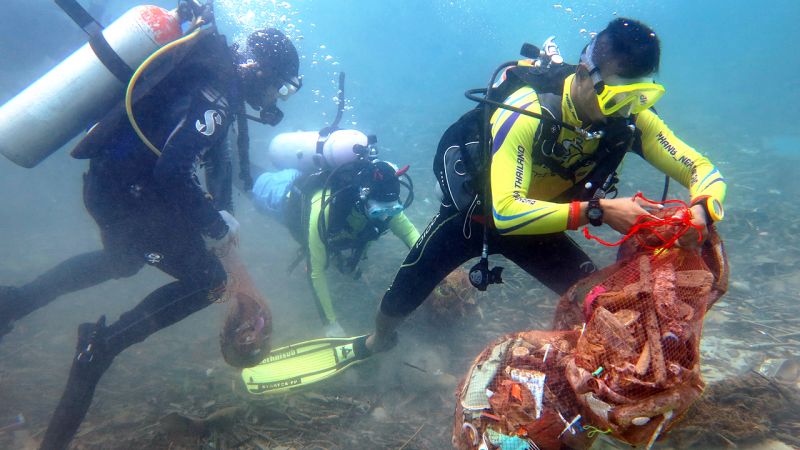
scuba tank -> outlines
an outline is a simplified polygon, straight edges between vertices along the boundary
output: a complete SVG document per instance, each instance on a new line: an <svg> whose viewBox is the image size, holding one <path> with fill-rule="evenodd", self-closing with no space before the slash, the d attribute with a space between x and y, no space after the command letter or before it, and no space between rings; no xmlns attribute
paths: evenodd
<svg viewBox="0 0 800 450"><path fill-rule="evenodd" d="M338 126L343 114L345 104L344 93L345 73L340 71L337 114L331 125L318 131L303 131L288 133L282 133L274 137L268 148L268 154L272 163L280 169L295 169L305 173L310 173L335 169L346 164L354 162L368 155L363 152L377 142L375 136L368 136L360 131L349 129L340 129Z"/></svg>
<svg viewBox="0 0 800 450"><path fill-rule="evenodd" d="M320 133L315 131L303 131L279 134L273 138L269 145L268 152L271 161L278 169L296 169L304 173L309 173L318 170L331 169L356 160L360 156L353 151L355 145L368 146L368 136L359 131L348 129L339 129L331 133L318 149L320 138Z"/></svg>
<svg viewBox="0 0 800 450"><path fill-rule="evenodd" d="M134 7L104 29L75 2L61 0L56 2L90 35L91 40L0 108L0 152L13 162L23 167L32 168L100 119L123 97L127 83L136 68L159 48L183 36L178 10L171 11L155 6L140 6Z"/></svg>

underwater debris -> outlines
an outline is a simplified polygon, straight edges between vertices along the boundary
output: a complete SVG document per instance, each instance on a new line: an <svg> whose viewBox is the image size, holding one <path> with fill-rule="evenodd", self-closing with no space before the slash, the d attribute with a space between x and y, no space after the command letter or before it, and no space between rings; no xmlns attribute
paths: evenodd
<svg viewBox="0 0 800 450"><path fill-rule="evenodd" d="M223 328L220 335L220 345L222 354L226 362L232 366L242 368L255 366L264 359L271 349L270 340L272 332L272 316L266 300L257 289L243 262L234 248L230 248L220 259L228 275L228 281L225 291L225 299L230 304Z"/></svg>
<svg viewBox="0 0 800 450"><path fill-rule="evenodd" d="M449 324L470 316L476 314L479 309L477 297L478 292L469 281L468 272L463 268L459 268L450 273L447 277L438 284L423 304L423 308L434 322Z"/></svg>

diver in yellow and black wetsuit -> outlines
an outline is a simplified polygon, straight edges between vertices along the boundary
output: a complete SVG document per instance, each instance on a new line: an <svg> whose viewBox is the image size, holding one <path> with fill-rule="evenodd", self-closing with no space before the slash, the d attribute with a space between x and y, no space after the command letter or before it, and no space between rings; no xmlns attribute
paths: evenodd
<svg viewBox="0 0 800 450"><path fill-rule="evenodd" d="M400 184L395 174L396 169L386 162L376 161L359 177L361 186L368 187L369 193L362 200L355 189L340 193L324 211L324 218L327 222L327 238L322 237L320 225L323 193L321 189L314 193L310 199L308 222L307 259L309 277L320 313L325 325L324 330L327 337L338 337L346 335L337 319L328 285L326 271L330 258L341 273L359 274L358 264L366 254L366 247L388 229L405 243L408 248L412 247L420 235L416 228L407 217L399 200Z"/></svg>
<svg viewBox="0 0 800 450"><path fill-rule="evenodd" d="M401 177L406 170L398 170L394 165L385 161L376 160L359 162L352 168L340 171L342 175L332 176L325 186L313 186L318 178L316 174L305 177L295 171L267 172L259 176L253 189L253 199L258 210L277 219L285 224L294 238L302 247L302 253L306 260L307 271L326 337L342 337L346 335L337 318L327 279L328 266L336 267L341 273L360 277L359 263L365 258L368 246L389 230L411 248L421 234L403 212L413 195L409 184L409 198L404 202L400 201Z"/></svg>
<svg viewBox="0 0 800 450"><path fill-rule="evenodd" d="M660 56L660 40L650 28L638 21L620 18L611 22L584 50L574 74L567 76L554 103L544 101L549 97L528 87L517 88L503 103L536 113L556 113L564 123L591 131L604 131L603 140L592 139L562 126L557 136L549 141L539 119L498 107L491 117L492 152L490 166L492 217L486 218L455 208L446 193L439 211L410 252L383 298L376 320L376 331L366 342L367 351L385 351L394 341L394 331L401 321L420 305L436 285L450 272L468 260L481 255L483 241L477 221L490 220L489 252L502 254L560 295L595 267L590 258L565 232L589 223L596 226L604 224L621 233L627 233L640 215L646 215L651 206L632 197L594 200L580 194L585 179L595 166L604 162L600 154L611 154L615 148L636 153L658 169L688 188L691 196L692 221L702 229L721 218L727 183L709 160L675 136L651 108L665 90L651 79L658 68ZM681 245L696 245L699 236L686 234L680 241Z"/></svg>

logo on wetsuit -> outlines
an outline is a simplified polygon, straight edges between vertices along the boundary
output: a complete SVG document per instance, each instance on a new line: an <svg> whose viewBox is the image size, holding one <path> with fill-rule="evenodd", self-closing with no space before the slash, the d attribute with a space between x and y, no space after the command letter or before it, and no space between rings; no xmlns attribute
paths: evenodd
<svg viewBox="0 0 800 450"><path fill-rule="evenodd" d="M195 126L198 132L206 136L210 136L214 134L217 125L222 125L222 115L218 111L214 110L207 110L204 114L204 124L199 120L196 121Z"/></svg>

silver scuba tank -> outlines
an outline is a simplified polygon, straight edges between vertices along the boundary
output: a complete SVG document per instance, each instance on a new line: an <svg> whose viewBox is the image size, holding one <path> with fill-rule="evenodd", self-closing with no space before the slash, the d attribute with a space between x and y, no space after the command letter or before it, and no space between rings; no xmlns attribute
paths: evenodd
<svg viewBox="0 0 800 450"><path fill-rule="evenodd" d="M27 168L32 168L101 118L124 95L125 85L110 72L87 43L16 96L0 107L0 152L13 162ZM150 55L164 45L182 36L181 25L176 11L171 11L155 6L146 5L134 7L104 29L102 33L111 48L129 67L136 68Z"/></svg>

